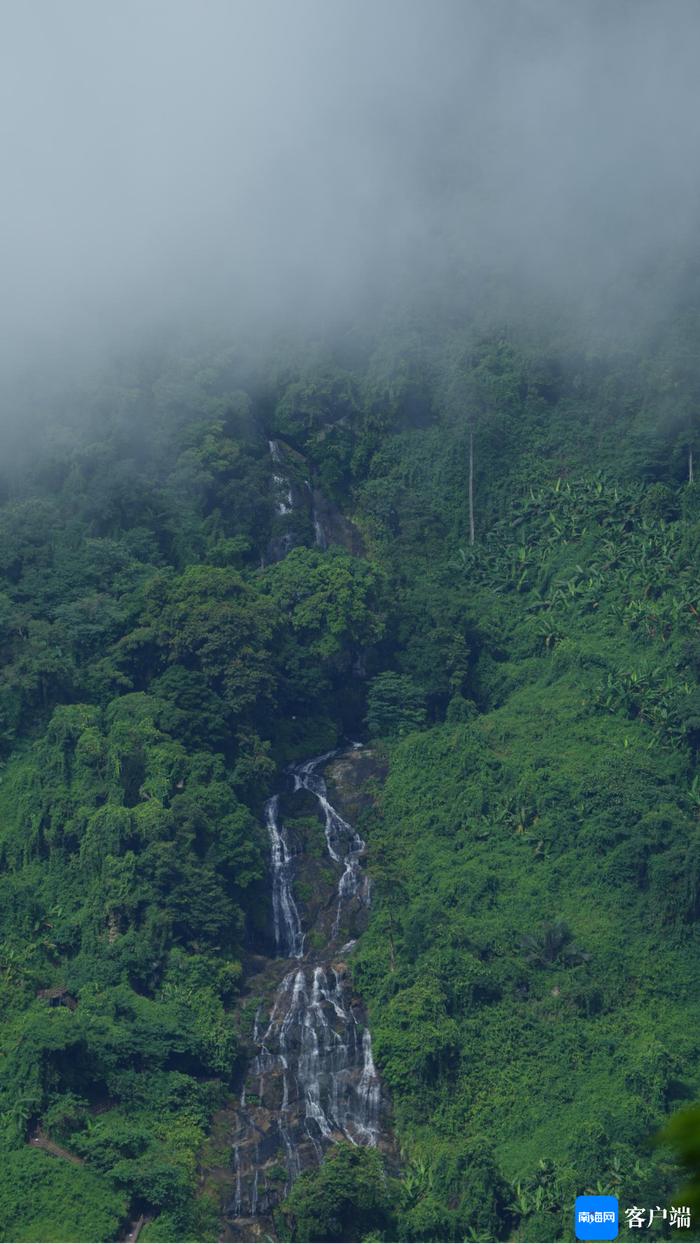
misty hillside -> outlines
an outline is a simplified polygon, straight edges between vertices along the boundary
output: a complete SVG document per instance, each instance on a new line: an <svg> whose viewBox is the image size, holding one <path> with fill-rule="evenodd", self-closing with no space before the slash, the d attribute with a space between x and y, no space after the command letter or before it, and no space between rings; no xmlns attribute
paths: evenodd
<svg viewBox="0 0 700 1244"><path fill-rule="evenodd" d="M617 1197L621 1240L697 1238L700 1209L700 294L697 52L700 10L691 0L564 4L551 0L258 0L8 3L0 11L3 224L0 240L0 1242L573 1241L576 1196ZM623 1210L656 1207L643 1232Z"/></svg>
<svg viewBox="0 0 700 1244"><path fill-rule="evenodd" d="M600 1183L634 1199L674 1197L683 1178L670 1153L647 1143L676 1108L697 1098L697 751L700 735L697 563L700 495L688 476L697 436L690 348L697 317L688 307L634 351L579 347L575 355L496 326L396 313L370 341L350 331L343 342L278 348L263 359L235 345L198 358L144 356L121 364L73 407L73 426L4 479L2 521L2 771L3 1239L116 1239L143 1215L142 1240L218 1239L223 1219L236 1234L233 1121L247 1073L254 1009L267 1006L260 956L273 955L264 800L281 787L285 767L361 739L377 759L357 815L373 892L365 927L348 961L368 1019L389 1110L390 1148L360 1149L342 1177L346 1217L333 1218L334 1185L309 1172L290 1191L286 1174L263 1217L283 1239L356 1238L358 1224L386 1239L569 1239L572 1197ZM318 953L322 936L299 872L295 894ZM469 449L473 456L474 544L470 544Z"/></svg>

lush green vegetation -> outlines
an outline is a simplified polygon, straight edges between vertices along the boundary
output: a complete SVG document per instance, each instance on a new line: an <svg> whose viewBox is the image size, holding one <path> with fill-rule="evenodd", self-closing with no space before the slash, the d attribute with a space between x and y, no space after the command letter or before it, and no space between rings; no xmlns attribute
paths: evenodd
<svg viewBox="0 0 700 1244"><path fill-rule="evenodd" d="M463 1239L471 1218L468 1205L449 1213L465 1186L458 1172L446 1173L443 1160L475 1135L493 1143L499 1169L515 1190L495 1236L506 1239L515 1213L519 1239L567 1238L575 1191L602 1185L634 1201L671 1199L675 1178L663 1155L643 1148L668 1111L697 1093L697 744L697 504L695 491L568 473L524 490L474 551L462 547L438 587L442 606L457 595L462 601L462 634L473 655L467 673L446 706L445 722L390 747L390 775L369 831L378 895L373 924L359 951L358 984L375 1005L371 1013L379 1061L395 1095L399 1129L426 1164L423 1187L402 1219L402 1238Z"/></svg>
<svg viewBox="0 0 700 1244"><path fill-rule="evenodd" d="M279 1226L295 1238L525 1239L570 1239L573 1195L600 1186L640 1204L670 1202L683 1177L665 1149L645 1147L672 1111L698 1097L698 1004L700 660L700 497L688 476L700 379L693 358L698 315L687 306L643 341L599 340L579 325L556 330L486 325L456 311L398 316L329 345L218 349L205 356L125 361L51 427L50 447L7 470L0 513L0 779L1 1239L110 1239L145 1212L144 1240L217 1239L219 1204L198 1185L210 1119L235 1084L242 1058L230 1012L245 980L246 953L269 945L266 842L259 811L281 765L365 733L388 751L390 775L365 825L376 897L369 930L356 950L355 979L369 1006L378 1063L392 1092L403 1170L386 1175L377 1156L342 1149L292 1191ZM285 445L287 473L301 494L309 480L354 526L353 541L316 549L309 510L280 514L267 446L271 435ZM473 545L466 482L470 452L475 472ZM269 548L285 532L295 548L271 564ZM28 1147L30 1137L48 1138L70 1158Z"/></svg>
<svg viewBox="0 0 700 1244"><path fill-rule="evenodd" d="M345 1241L356 1238L382 1239L385 1233L392 1234L395 1222L392 1212L392 1202L397 1190L387 1178L378 1152L341 1143L330 1151L327 1159L317 1172L307 1172L297 1181L285 1203L284 1218L293 1241Z"/></svg>

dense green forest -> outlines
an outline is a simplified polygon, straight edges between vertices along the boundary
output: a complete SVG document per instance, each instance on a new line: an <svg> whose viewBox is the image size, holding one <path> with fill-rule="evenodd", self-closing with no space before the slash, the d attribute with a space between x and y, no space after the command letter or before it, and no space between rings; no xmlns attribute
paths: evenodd
<svg viewBox="0 0 700 1244"><path fill-rule="evenodd" d="M657 1140L670 1115L700 1099L700 777L700 491L692 476L700 467L700 314L690 293L661 322L634 334L529 308L519 317L420 304L315 340L233 341L132 354L49 407L24 412L0 484L0 865L0 1240L117 1240L143 1212L142 1241L218 1239L222 1207L206 1177L212 1117L240 1081L243 1056L230 1013L246 982L246 957L269 940L268 843L260 811L285 766L353 739L371 740L389 766L362 823L374 895L369 924L352 959L353 978L368 1007L377 1064L391 1095L400 1166L384 1171L379 1153L341 1146L296 1185L276 1221L282 1239L570 1240L574 1195L598 1189L640 1205L678 1203L694 1144ZM287 472L322 496L339 540L318 548L308 508L280 508L268 447L272 437L283 447Z"/></svg>

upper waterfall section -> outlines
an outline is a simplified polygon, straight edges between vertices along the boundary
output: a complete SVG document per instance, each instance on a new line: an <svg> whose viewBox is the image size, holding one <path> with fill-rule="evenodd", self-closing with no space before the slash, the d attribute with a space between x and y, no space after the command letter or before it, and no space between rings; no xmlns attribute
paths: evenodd
<svg viewBox="0 0 700 1244"><path fill-rule="evenodd" d="M356 528L324 493L315 479L313 469L303 454L278 439L269 439L268 444L271 462L270 483L273 511L273 527L266 554L266 561L271 562L282 560L293 548L300 546L315 546L323 550L335 544L358 556L363 552L362 540Z"/></svg>

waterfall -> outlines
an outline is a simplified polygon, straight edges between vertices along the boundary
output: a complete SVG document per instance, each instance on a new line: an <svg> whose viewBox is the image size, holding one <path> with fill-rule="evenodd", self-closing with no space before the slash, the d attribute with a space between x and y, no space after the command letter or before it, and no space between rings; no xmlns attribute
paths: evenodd
<svg viewBox="0 0 700 1244"><path fill-rule="evenodd" d="M332 751L289 769L294 792L306 791L316 801L322 818L326 855L338 877L325 929L325 944L320 947L318 931L308 951L293 888L296 870L305 863L302 853L292 853L278 795L267 801L264 814L270 842L273 922L277 959L292 961L273 996L266 1025L261 1004L256 1009L251 1040L255 1050L241 1095L240 1126L234 1149L235 1193L230 1207L234 1218L268 1213L307 1166L320 1163L328 1146L342 1139L356 1145L376 1146L381 1137L382 1087L373 1059L371 1035L342 957L355 943L355 937L339 946L339 935L351 906L368 903L368 887L362 864L365 844L357 832L331 804L321 769L338 754Z"/></svg>
<svg viewBox="0 0 700 1244"><path fill-rule="evenodd" d="M276 503L277 513L283 515L291 512L293 508L293 497L291 488L287 479L279 473L273 472L272 478L278 498ZM269 439L268 444L273 463L276 467L282 464L282 456L277 441Z"/></svg>
<svg viewBox="0 0 700 1244"><path fill-rule="evenodd" d="M271 846L272 899L275 942L277 953L300 959L303 954L304 938L297 909L291 889L291 879L292 859L284 827L278 825L279 796L274 796L265 805L265 815Z"/></svg>
<svg viewBox="0 0 700 1244"><path fill-rule="evenodd" d="M337 753L331 752L295 767L292 771L296 790L305 789L315 796L324 815L325 833L328 852L334 862L343 862L343 872L338 883L338 899L333 931L335 937L338 933L344 907L348 901L363 891L367 897L367 879L361 867L360 860L367 846L360 836L340 815L328 801L326 784L318 769Z"/></svg>
<svg viewBox="0 0 700 1244"><path fill-rule="evenodd" d="M239 1149L236 1145L234 1148L234 1166L236 1173L236 1188L234 1206L234 1213L237 1217L241 1214L243 1205L242 1198L242 1185L240 1161Z"/></svg>
<svg viewBox="0 0 700 1244"><path fill-rule="evenodd" d="M322 523L318 515L318 510L314 501L312 515L315 537L315 545L324 551L328 546Z"/></svg>
<svg viewBox="0 0 700 1244"><path fill-rule="evenodd" d="M275 533L271 540L267 555L274 560L281 560L299 541L303 523L290 523L290 516L299 514L302 520L307 516L312 522L315 546L324 552L334 542L355 549L349 534L353 529L309 478L301 479L301 468L304 458L277 440L269 439L268 444L272 465L271 477L276 515Z"/></svg>
<svg viewBox="0 0 700 1244"><path fill-rule="evenodd" d="M332 968L318 965L287 972L278 990L270 1019L251 1069L251 1078L256 1078L260 1107L273 1107L280 1095L277 1082L281 1077L282 1085L278 1124L292 1177L296 1174L297 1157L290 1139L290 1082L293 1088L297 1114L319 1161L325 1143L344 1138L356 1144L377 1144L381 1084L372 1058L370 1032L353 1012L352 995L346 977Z"/></svg>

